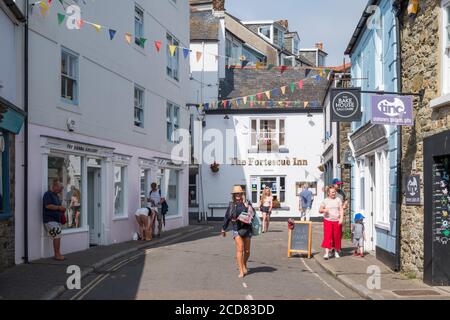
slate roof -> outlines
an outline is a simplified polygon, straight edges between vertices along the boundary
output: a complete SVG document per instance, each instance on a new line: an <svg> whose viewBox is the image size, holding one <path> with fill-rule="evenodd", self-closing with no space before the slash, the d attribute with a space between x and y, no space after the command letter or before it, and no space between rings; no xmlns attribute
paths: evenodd
<svg viewBox="0 0 450 320"><path fill-rule="evenodd" d="M220 22L218 18L213 15L211 11L192 11L190 18L190 35L191 41L197 41L201 40L210 41L219 41L219 28Z"/></svg>

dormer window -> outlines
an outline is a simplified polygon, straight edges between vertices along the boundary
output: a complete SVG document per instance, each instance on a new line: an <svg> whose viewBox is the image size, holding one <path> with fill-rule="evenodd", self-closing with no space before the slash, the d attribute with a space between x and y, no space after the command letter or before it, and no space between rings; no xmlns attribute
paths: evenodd
<svg viewBox="0 0 450 320"><path fill-rule="evenodd" d="M263 26L265 27L260 27L259 29L259 33L269 39L271 39L271 27L269 26Z"/></svg>
<svg viewBox="0 0 450 320"><path fill-rule="evenodd" d="M274 32L273 43L278 46L282 48L284 47L284 32L281 30L275 27L274 28Z"/></svg>

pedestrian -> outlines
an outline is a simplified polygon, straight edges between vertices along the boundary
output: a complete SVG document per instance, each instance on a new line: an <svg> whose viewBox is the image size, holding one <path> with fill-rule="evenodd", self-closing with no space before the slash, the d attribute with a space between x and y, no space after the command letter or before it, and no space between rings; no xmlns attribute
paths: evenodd
<svg viewBox="0 0 450 320"><path fill-rule="evenodd" d="M74 223L71 224L76 226L74 227L79 229L80 223L79 224L81 205L80 201L81 195L79 190L74 187L72 193L71 201L70 203L70 207L73 213L74 219Z"/></svg>
<svg viewBox="0 0 450 320"><path fill-rule="evenodd" d="M260 201L260 211L262 212L263 218L263 224L262 233L268 232L268 230L270 222L270 216L272 212L273 204L273 196L270 188L266 186L262 193Z"/></svg>
<svg viewBox="0 0 450 320"><path fill-rule="evenodd" d="M299 197L299 206L301 213L301 221L310 221L310 215L312 207L314 197L312 192L309 190L309 186L308 184L304 184L303 186L303 190L300 192Z"/></svg>
<svg viewBox="0 0 450 320"><path fill-rule="evenodd" d="M348 198L346 194L342 189L342 185L344 184L340 179L336 178L334 180L333 178L333 183L332 183L336 190L337 194L336 194L341 200L343 204L344 213L348 206L348 202L349 204Z"/></svg>
<svg viewBox="0 0 450 320"><path fill-rule="evenodd" d="M161 236L162 224L162 203L165 202L165 198L162 195L161 191L158 187L156 183L152 183L151 186L151 192L150 190L148 201L150 205L149 206L151 210L150 221L150 225L152 232L152 237L155 233L156 219L158 222L158 232L156 236L159 237Z"/></svg>
<svg viewBox="0 0 450 320"><path fill-rule="evenodd" d="M223 226L221 232L223 237L226 237L226 231L231 221L233 238L236 246L236 258L240 273L238 278L242 278L247 275L249 270L247 266L247 263L250 256L251 238L253 234L251 219L246 219L254 216L254 211L250 202L246 201L244 192L241 186L238 185L233 188L232 195L232 199L225 214Z"/></svg>
<svg viewBox="0 0 450 320"><path fill-rule="evenodd" d="M51 237L53 241L54 256L54 260L59 261L64 261L65 257L61 253L61 242L62 224L65 219L65 215L66 209L62 204L59 194L63 191L64 187L62 183L58 179L53 180L53 181L49 191L46 192L43 197L43 221L44 225L49 237Z"/></svg>
<svg viewBox="0 0 450 320"><path fill-rule="evenodd" d="M354 256L359 256L364 257L364 250L365 232L364 221L365 217L360 213L355 214L354 222L351 227L352 235L352 240L355 247Z"/></svg>
<svg viewBox="0 0 450 320"><path fill-rule="evenodd" d="M149 208L139 208L135 213L135 215L139 228L138 240L151 241L152 239L152 235L150 225L149 216L151 216L151 209Z"/></svg>
<svg viewBox="0 0 450 320"><path fill-rule="evenodd" d="M335 250L334 255L336 259L340 257L339 253L341 250L342 224L343 222L343 205L341 199L337 196L337 192L335 186L328 186L328 196L321 204L319 212L324 215L324 237L323 241L322 246L325 250L324 258L327 260L330 258L329 253L331 249Z"/></svg>

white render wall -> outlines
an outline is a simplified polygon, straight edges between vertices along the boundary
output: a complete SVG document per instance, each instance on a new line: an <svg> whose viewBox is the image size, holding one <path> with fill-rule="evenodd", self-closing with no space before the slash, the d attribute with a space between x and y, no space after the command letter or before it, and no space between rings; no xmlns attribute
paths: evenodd
<svg viewBox="0 0 450 320"><path fill-rule="evenodd" d="M46 19L41 16L37 7L30 19L30 119L29 213L29 258L33 260L52 255L51 241L43 234L42 213L42 202L45 160L41 143L44 136L114 149L114 153L132 157L128 165L128 216L123 219L114 219L113 164L110 159L103 159L105 183L102 187L103 233L103 244L112 244L130 240L137 227L133 213L140 205L140 173L139 158L150 159L154 157L169 158L174 145L166 141L166 102L170 101L181 107L181 128L188 128L189 111L186 107L190 90L189 79L189 59L185 59L180 51L179 83L166 75L167 58L166 45L166 32L178 38L182 47L189 47L189 6L187 1L164 1L96 0L81 6L83 19L113 28L118 31L113 41L109 40L108 30L103 28L100 34L91 26L87 24L80 30L68 30L64 25L58 27L57 12L64 12L58 1L54 1ZM61 102L61 47L69 49L79 55L79 105L75 106ZM183 166L179 176L178 215L167 219L166 231L188 225L187 191L188 181L188 166ZM144 50L132 43L125 43L124 32L134 33L134 6L136 2L144 11L144 37L148 39ZM62 250L64 254L89 248L89 231L70 230L62 238ZM145 88L145 120L143 129L134 127L134 84ZM23 214L16 216L16 263L22 263L23 249ZM75 131L69 133L66 126L68 118L76 121ZM157 52L154 43L155 39L162 42L161 52Z"/></svg>
<svg viewBox="0 0 450 320"><path fill-rule="evenodd" d="M209 129L213 129L217 133L221 132L224 136L227 129L236 134L236 144L239 151L238 159L245 160L252 158L259 160L274 160L290 158L291 162L295 158L308 161L308 166L265 167L255 166L233 166L229 164L222 164L218 173L212 173L209 167L214 160L214 155L208 160L210 142L203 142L204 148L204 162L201 167L204 181L204 189L205 207L212 203L227 203L230 199L230 195L233 185L238 184L247 185L247 193L250 198L251 184L250 176L286 176L286 199L285 206L290 208L290 212L274 211L273 217L299 216L298 197L295 193L296 182L318 182L318 194L314 202L312 216L318 216L318 209L323 197L323 187L322 174L318 169L321 162L323 131L323 114L314 114L312 118L308 118L306 114L273 114L263 115L255 114L253 115L229 115L230 120L225 120L223 115L207 115L203 135L207 134ZM249 153L250 138L249 131L251 118L286 119L286 144L289 150L289 154L265 154ZM214 217L224 216L224 210L215 210ZM228 156L227 162L231 161Z"/></svg>

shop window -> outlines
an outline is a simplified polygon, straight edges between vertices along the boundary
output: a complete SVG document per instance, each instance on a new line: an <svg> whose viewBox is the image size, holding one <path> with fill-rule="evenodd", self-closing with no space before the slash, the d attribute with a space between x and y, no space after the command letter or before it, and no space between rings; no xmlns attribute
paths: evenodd
<svg viewBox="0 0 450 320"><path fill-rule="evenodd" d="M267 176L263 177L251 177L252 182L252 186L251 201L255 204L259 204L260 200L263 190L267 187L271 189L273 197L274 203L274 208L279 208L286 200L286 177L274 177Z"/></svg>
<svg viewBox="0 0 450 320"><path fill-rule="evenodd" d="M167 75L175 80L179 81L179 52L178 48L179 44L179 41L169 34L166 35L167 41ZM171 45L178 47L176 48L173 57L170 50Z"/></svg>
<svg viewBox="0 0 450 320"><path fill-rule="evenodd" d="M125 203L126 195L126 167L122 166L115 166L114 169L114 214L117 216L127 216L126 207L126 201Z"/></svg>
<svg viewBox="0 0 450 320"><path fill-rule="evenodd" d="M0 179L0 218L5 217L10 217L11 213L10 208L10 204L9 197L10 199L9 191L10 193L9 186L10 186L9 179L9 147L7 135L6 133L0 132L0 138L1 150L2 150L0 158L0 164L1 168L0 173L1 174Z"/></svg>
<svg viewBox="0 0 450 320"><path fill-rule="evenodd" d="M62 205L68 209L65 211L67 224L62 227L66 229L74 229L83 227L82 218L83 214L82 207L83 202L82 193L82 164L83 160L80 156L72 155L52 154L48 156L48 188L50 188L54 180L57 180L63 184L64 188L59 196L62 201Z"/></svg>

